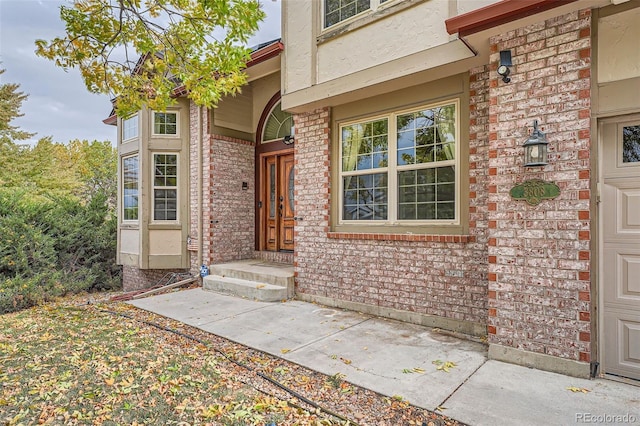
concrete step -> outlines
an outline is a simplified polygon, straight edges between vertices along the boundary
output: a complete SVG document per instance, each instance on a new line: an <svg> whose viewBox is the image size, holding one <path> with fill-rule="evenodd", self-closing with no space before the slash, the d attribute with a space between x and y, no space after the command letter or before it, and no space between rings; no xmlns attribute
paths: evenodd
<svg viewBox="0 0 640 426"><path fill-rule="evenodd" d="M203 289L234 296L245 298L252 300L267 302L276 302L288 299L288 291L286 287L266 283L216 275L209 275L203 278Z"/></svg>
<svg viewBox="0 0 640 426"><path fill-rule="evenodd" d="M203 285L204 289L261 301L279 301L294 297L294 273L292 265L269 262L258 259L250 259L212 265L210 267L210 275L203 279Z"/></svg>

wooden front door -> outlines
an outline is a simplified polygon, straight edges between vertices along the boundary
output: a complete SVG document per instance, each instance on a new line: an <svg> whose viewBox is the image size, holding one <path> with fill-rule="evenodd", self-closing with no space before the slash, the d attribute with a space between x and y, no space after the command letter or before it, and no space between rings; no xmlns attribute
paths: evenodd
<svg viewBox="0 0 640 426"><path fill-rule="evenodd" d="M640 115L616 119L610 119L602 125L602 142L603 164L601 180L602 192L602 201L600 205L602 231L602 267L600 281L603 307L602 312L602 334L600 342L604 358L604 373L640 380Z"/></svg>
<svg viewBox="0 0 640 426"><path fill-rule="evenodd" d="M271 251L292 251L294 247L294 216L295 212L294 201L294 157L292 153L267 155L263 157L263 169L262 174L264 183L262 193L262 212L264 226L263 233L264 249Z"/></svg>

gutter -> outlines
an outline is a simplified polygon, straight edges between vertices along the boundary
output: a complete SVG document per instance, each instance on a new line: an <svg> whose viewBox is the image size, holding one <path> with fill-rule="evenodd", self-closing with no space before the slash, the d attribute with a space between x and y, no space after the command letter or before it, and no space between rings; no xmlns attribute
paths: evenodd
<svg viewBox="0 0 640 426"><path fill-rule="evenodd" d="M577 1L578 0L503 0L464 14L450 18L445 21L446 29L449 34L454 34L458 33L460 37L463 37L532 15Z"/></svg>

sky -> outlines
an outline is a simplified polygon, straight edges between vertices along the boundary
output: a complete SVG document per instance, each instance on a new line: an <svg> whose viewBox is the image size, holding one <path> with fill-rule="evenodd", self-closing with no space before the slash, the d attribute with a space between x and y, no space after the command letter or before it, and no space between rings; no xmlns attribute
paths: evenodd
<svg viewBox="0 0 640 426"><path fill-rule="evenodd" d="M66 143L75 139L86 140L110 141L115 144L116 136L116 127L107 125L102 122L111 112L110 96L93 94L87 90L78 70L65 71L55 66L54 62L35 56L35 39L49 40L64 34L64 26L59 16L60 5L70 2L61 0L0 0L0 68L7 70L0 77L0 83L16 83L20 85L18 90L28 95L28 99L23 102L21 111L25 115L12 121L12 125L36 135L26 142L34 143L41 138L51 136L54 142ZM261 0L267 18L261 23L258 33L248 41L251 46L280 37L280 0Z"/></svg>

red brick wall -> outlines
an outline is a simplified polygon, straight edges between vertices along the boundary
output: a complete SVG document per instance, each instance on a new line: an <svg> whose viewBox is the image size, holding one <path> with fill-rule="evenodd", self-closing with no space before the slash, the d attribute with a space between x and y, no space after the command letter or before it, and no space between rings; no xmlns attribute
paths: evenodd
<svg viewBox="0 0 640 426"><path fill-rule="evenodd" d="M485 324L487 315L486 260L486 223L481 205L482 196L470 200L474 227L469 236L386 235L382 234L370 235L365 239L354 234L329 233L330 197L330 112L325 109L295 116L296 136L295 156L296 166L296 215L303 219L296 224L296 247L294 261L297 275L296 282L298 294L335 298L340 300L437 316L476 323ZM474 178L472 186L479 194L487 148L486 119L479 117L474 125L473 146L477 164L471 174ZM486 83L479 82L488 74L482 70L478 75L476 102L480 111L488 109Z"/></svg>
<svg viewBox="0 0 640 426"><path fill-rule="evenodd" d="M232 260L253 258L255 247L255 146L253 142L216 135L210 135L210 142L211 147L210 162L209 194L208 201L210 205L210 215L205 222L209 224L204 233L210 237L205 243L204 259L207 264L224 262ZM243 182L247 182L247 189L242 188Z"/></svg>
<svg viewBox="0 0 640 426"><path fill-rule="evenodd" d="M489 342L543 354L581 361L590 361L590 242L590 76L591 56L590 11L586 10L554 18L492 38L491 45L489 163L488 173L489 279ZM556 182L562 191L560 196L533 206L511 199L509 192L514 185L535 178ZM535 118L549 140L549 164L544 167L523 168L523 144ZM511 71L511 83L504 84L495 73L500 50L512 50L514 66Z"/></svg>
<svg viewBox="0 0 640 426"><path fill-rule="evenodd" d="M124 265L123 268L123 292L145 289L161 283L168 283L169 276L173 273L183 273L188 271L180 269L161 269L163 270L154 269L142 270L135 267Z"/></svg>
<svg viewBox="0 0 640 426"><path fill-rule="evenodd" d="M202 186L203 244L202 263L209 264L254 257L254 234L255 212L254 208L255 186L255 148L253 142L208 133L210 115L205 108L202 115ZM190 232L191 241L189 245L192 273L199 274L200 265L197 258L198 242L198 215L200 210L198 206L198 109L192 101L190 108L191 139L190 144L190 203L191 209ZM242 182L247 182L248 186L247 190L242 189Z"/></svg>

